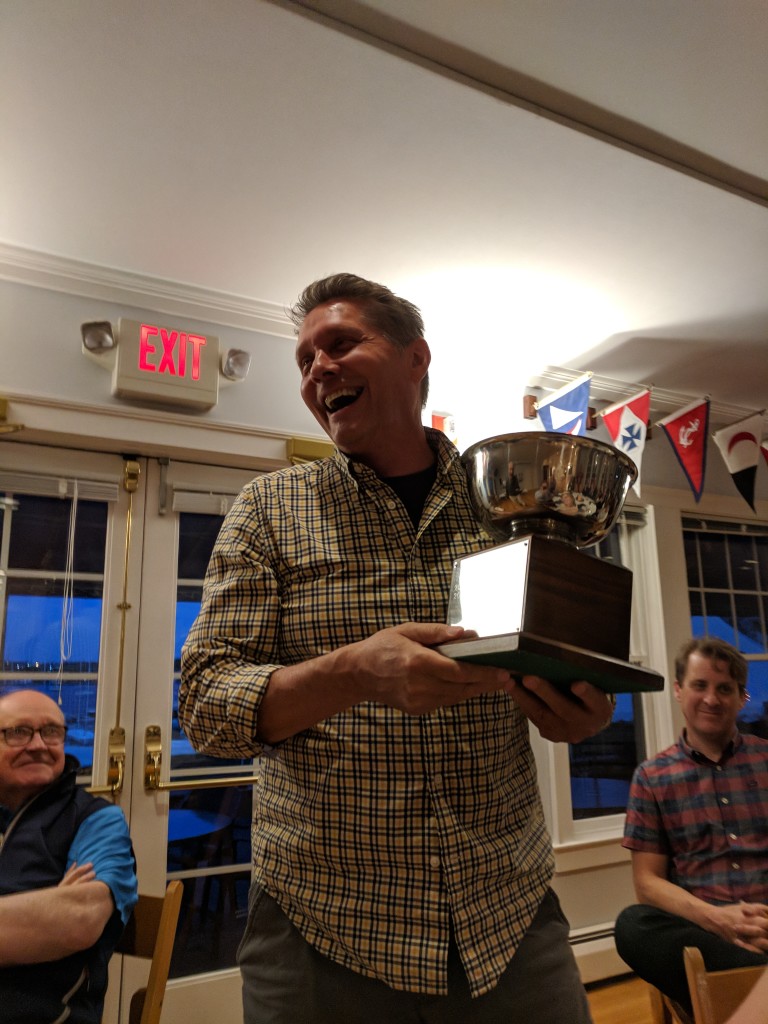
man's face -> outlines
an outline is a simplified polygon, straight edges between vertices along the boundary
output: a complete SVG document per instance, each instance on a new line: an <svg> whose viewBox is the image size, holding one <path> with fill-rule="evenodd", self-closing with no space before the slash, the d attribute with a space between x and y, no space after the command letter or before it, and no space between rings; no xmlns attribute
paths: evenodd
<svg viewBox="0 0 768 1024"><path fill-rule="evenodd" d="M382 455L400 442L404 431L420 424L420 385L429 365L429 351L424 339L415 339L406 349L400 349L366 323L359 305L353 301L337 300L318 306L307 315L299 332L296 355L301 374L301 395L306 405L340 450L375 467Z"/></svg>
<svg viewBox="0 0 768 1024"><path fill-rule="evenodd" d="M64 771L65 753L63 744L49 746L44 743L39 733L35 732L27 745L20 747L9 746L0 733L0 802L14 810L52 783ZM27 725L37 729L47 724L64 724L64 717L56 703L44 695L31 691L18 691L0 699L0 730L13 726Z"/></svg>
<svg viewBox="0 0 768 1024"><path fill-rule="evenodd" d="M693 747L711 745L724 749L732 737L736 726L737 718L746 701L746 695L732 678L726 662L714 661L697 651L689 656L685 674L682 680L675 682L675 694L686 722L688 739Z"/></svg>

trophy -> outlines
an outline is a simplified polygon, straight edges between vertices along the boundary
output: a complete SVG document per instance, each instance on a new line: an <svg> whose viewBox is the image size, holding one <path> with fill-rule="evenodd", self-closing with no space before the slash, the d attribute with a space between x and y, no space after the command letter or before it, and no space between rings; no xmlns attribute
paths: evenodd
<svg viewBox="0 0 768 1024"><path fill-rule="evenodd" d="M581 551L603 539L612 530L637 471L633 461L613 446L584 437L547 432L527 432L493 436L472 446L461 456L468 478L471 500L479 521L500 544L458 559L454 564L447 622L475 632L478 636L442 644L437 650L453 658L507 667L515 675L535 674L563 687L583 678L608 692L663 690L663 675L629 662L632 573L624 567Z"/></svg>

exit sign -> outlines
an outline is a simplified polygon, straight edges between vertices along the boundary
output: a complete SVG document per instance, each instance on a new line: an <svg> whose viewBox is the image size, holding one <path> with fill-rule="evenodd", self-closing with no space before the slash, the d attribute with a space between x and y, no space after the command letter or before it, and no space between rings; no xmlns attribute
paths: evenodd
<svg viewBox="0 0 768 1024"><path fill-rule="evenodd" d="M217 336L202 335L172 327L120 318L118 326L116 359L112 379L112 394L122 398L137 399L198 409L209 409L217 404L219 376L219 340Z"/></svg>

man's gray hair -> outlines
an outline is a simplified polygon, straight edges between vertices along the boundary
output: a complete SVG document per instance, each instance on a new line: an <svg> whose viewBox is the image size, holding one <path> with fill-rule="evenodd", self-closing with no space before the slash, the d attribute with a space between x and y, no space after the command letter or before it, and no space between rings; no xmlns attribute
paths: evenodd
<svg viewBox="0 0 768 1024"><path fill-rule="evenodd" d="M335 300L353 301L360 307L364 320L399 349L405 349L415 340L424 336L424 323L419 308L411 302L396 295L386 286L349 273L339 273L317 280L305 288L294 305L288 309L288 315L298 332L307 315L316 307ZM429 384L427 373L422 382L422 407L426 406Z"/></svg>

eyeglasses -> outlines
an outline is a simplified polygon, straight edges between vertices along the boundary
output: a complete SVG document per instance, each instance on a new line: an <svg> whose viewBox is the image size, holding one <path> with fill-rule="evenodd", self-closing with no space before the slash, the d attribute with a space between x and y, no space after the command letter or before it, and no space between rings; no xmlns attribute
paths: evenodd
<svg viewBox="0 0 768 1024"><path fill-rule="evenodd" d="M64 743L67 732L67 726L55 724L47 724L38 728L22 725L0 729L0 734L2 734L7 745L13 747L23 747L30 743L35 733L39 734L44 743L48 746L58 746Z"/></svg>

